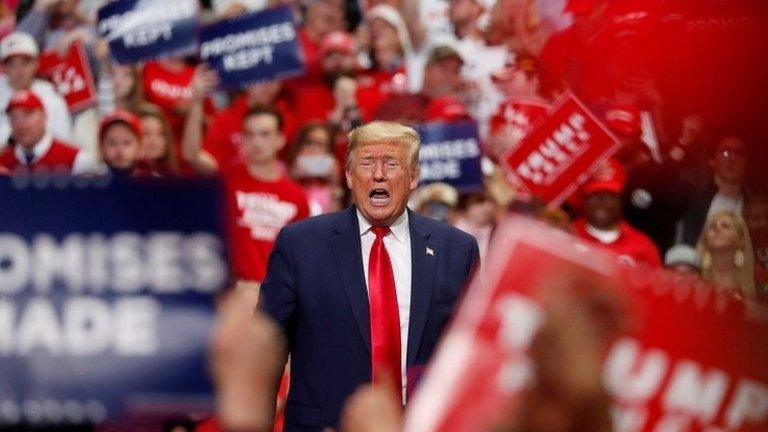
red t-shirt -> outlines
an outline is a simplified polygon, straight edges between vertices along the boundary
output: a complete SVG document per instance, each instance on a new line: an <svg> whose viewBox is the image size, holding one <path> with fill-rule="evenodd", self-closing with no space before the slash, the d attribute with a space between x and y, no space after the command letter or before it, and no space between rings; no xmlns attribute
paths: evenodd
<svg viewBox="0 0 768 432"><path fill-rule="evenodd" d="M242 129L244 119L249 110L245 96L240 96L227 108L215 116L208 127L203 143L203 149L212 155L219 165L220 170L226 170L233 166L245 163L245 155L242 143ZM279 99L272 105L283 116L283 132L286 138L286 145L280 152L280 156L284 161L289 149L297 126L292 112L284 100Z"/></svg>
<svg viewBox="0 0 768 432"><path fill-rule="evenodd" d="M248 171L246 166L241 165L223 173L228 211L228 224L231 259L235 278L261 282L264 278L269 255L272 250L277 235L283 226L309 216L309 208L305 192L299 185L285 177L273 182L267 182L254 178Z"/></svg>
<svg viewBox="0 0 768 432"><path fill-rule="evenodd" d="M617 255L617 261L621 264L632 266L645 265L653 268L657 268L661 267L662 263L658 250L652 240L646 235L632 227L627 223L623 221L619 223L619 228L620 234L616 241L606 244L591 235L586 229L587 222L583 218L575 221L573 225L574 232L578 237L605 248L613 252Z"/></svg>
<svg viewBox="0 0 768 432"><path fill-rule="evenodd" d="M326 121L329 115L335 106L335 100L333 96L332 91L321 77L303 76L286 81L286 88L290 104L293 109L298 124L303 124L309 121L314 120Z"/></svg>
<svg viewBox="0 0 768 432"><path fill-rule="evenodd" d="M286 89L290 104L294 111L298 124L303 124L312 120L327 121L336 104L332 89L322 76L303 76L286 81ZM388 75L390 80L394 75L385 74L377 75L360 74L356 78L357 84L356 99L363 121L373 120L379 106L389 100L390 94L381 93L383 89L387 87Z"/></svg>
<svg viewBox="0 0 768 432"><path fill-rule="evenodd" d="M373 120L376 113L381 105L390 99L393 95L407 93L407 80L405 67L402 66L392 71L370 70L362 73L358 76L357 81L358 86L356 95L364 121L369 121Z"/></svg>

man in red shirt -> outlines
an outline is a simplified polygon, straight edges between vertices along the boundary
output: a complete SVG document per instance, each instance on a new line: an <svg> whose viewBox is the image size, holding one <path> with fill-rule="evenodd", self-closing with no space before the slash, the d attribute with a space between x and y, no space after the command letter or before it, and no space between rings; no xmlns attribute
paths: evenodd
<svg viewBox="0 0 768 432"><path fill-rule="evenodd" d="M304 23L298 33L299 41L305 60L307 78L318 78L322 76L321 59L321 43L326 36L335 31L340 31L344 29L345 25L344 12L335 2L328 0L318 0L309 3L306 10Z"/></svg>
<svg viewBox="0 0 768 432"><path fill-rule="evenodd" d="M216 72L199 65L191 84L191 103L187 114L182 142L193 140L192 153L185 152L186 144L182 144L182 156L184 161L192 166L198 173L207 174L227 170L234 166L246 163L246 156L243 144L243 121L247 113L256 106L267 105L274 107L280 114L283 120L282 132L289 143L296 129L296 124L293 113L282 94L282 81L278 80L266 81L248 85L242 92L228 107L215 115L204 133L205 101L218 82ZM199 138L204 134L201 152L197 149ZM283 147L278 156L285 159L287 147Z"/></svg>
<svg viewBox="0 0 768 432"><path fill-rule="evenodd" d="M318 61L320 66L320 74L308 74L290 80L286 83L291 105L295 110L297 120L300 125L310 120L331 120L337 123L348 111L353 110L359 113L359 106L357 96L357 87L354 82L359 68L357 60L357 46L353 38L348 32L337 31L331 33L324 37L319 47ZM353 84L345 91L339 88L338 82L343 80L349 77Z"/></svg>
<svg viewBox="0 0 768 432"><path fill-rule="evenodd" d="M629 266L645 266L656 268L661 267L661 258L655 245L649 237L631 226L622 219L621 208L622 208L621 193L626 180L623 167L614 160L608 160L582 187L581 191L584 196L586 218L577 219L574 223L574 232L577 236L590 242L600 245L616 254L618 263Z"/></svg>
<svg viewBox="0 0 768 432"><path fill-rule="evenodd" d="M47 117L44 107L40 99L32 92L28 90L18 90L12 97L8 104L6 111L10 121L13 144L0 153L0 167L12 172L16 170L25 168L34 171L48 170L63 173L79 174L98 171L96 162L85 153L70 145L53 138L46 127Z"/></svg>
<svg viewBox="0 0 768 432"><path fill-rule="evenodd" d="M224 182L227 207L230 252L234 275L237 279L260 283L264 278L268 257L278 233L283 226L309 216L309 207L305 192L299 185L287 178L278 158L278 153L286 143L282 130L282 117L276 109L263 105L252 108L245 116L243 122L243 147L245 154L245 164L221 167L214 162L208 164L210 171L218 171ZM206 159L206 154L200 147L199 133L196 139L185 139L185 154L196 155L198 159ZM196 165L208 163L196 161Z"/></svg>
<svg viewBox="0 0 768 432"><path fill-rule="evenodd" d="M388 101L379 106L375 118L382 120L398 121L408 124L419 124L430 120L427 113L441 110L440 105L444 104L446 100L451 100L458 112L461 108L456 104L463 104L462 99L464 95L465 83L461 76L461 71L464 61L460 53L448 45L438 45L431 51L424 70L424 81L422 91L417 94L401 94L392 96ZM465 106L462 111L467 111Z"/></svg>

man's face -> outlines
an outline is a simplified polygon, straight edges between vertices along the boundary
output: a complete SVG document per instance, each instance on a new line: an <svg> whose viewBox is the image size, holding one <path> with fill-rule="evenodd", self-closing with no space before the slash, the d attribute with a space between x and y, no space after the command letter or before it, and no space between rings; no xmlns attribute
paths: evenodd
<svg viewBox="0 0 768 432"><path fill-rule="evenodd" d="M31 148L40 141L45 134L46 130L46 115L42 109L27 109L19 107L11 110L9 114L8 113L11 126L12 134L17 144L27 148Z"/></svg>
<svg viewBox="0 0 768 432"><path fill-rule="evenodd" d="M324 74L333 81L340 76L353 76L355 72L356 60L354 53L350 53L339 51L333 51L326 53L322 60L322 66Z"/></svg>
<svg viewBox="0 0 768 432"><path fill-rule="evenodd" d="M495 213L495 203L490 199L486 197L474 202L467 207L466 214L467 219L479 226L484 226L490 224L494 221Z"/></svg>
<svg viewBox="0 0 768 432"><path fill-rule="evenodd" d="M368 221L375 225L390 226L405 210L409 195L418 185L418 174L412 171L408 149L404 144L390 141L378 141L360 144L353 153L346 174L347 183L358 209Z"/></svg>
<svg viewBox="0 0 768 432"><path fill-rule="evenodd" d="M243 129L243 143L249 164L262 164L271 162L275 160L279 151L285 145L285 140L278 126L277 118L269 114L259 114L246 117Z"/></svg>
<svg viewBox="0 0 768 432"><path fill-rule="evenodd" d="M259 104L263 104L268 105L272 104L279 94L282 87L282 82L279 80L271 80L248 85L245 89L245 92L248 106L253 107Z"/></svg>
<svg viewBox="0 0 768 432"><path fill-rule="evenodd" d="M729 183L741 183L745 177L747 160L746 153L743 143L737 138L733 137L729 137L722 140L717 146L715 154L711 157L710 162L715 172L716 177Z"/></svg>
<svg viewBox="0 0 768 432"><path fill-rule="evenodd" d="M482 6L474 0L450 0L448 12L449 19L454 27L466 25L470 23L474 23L483 12Z"/></svg>
<svg viewBox="0 0 768 432"><path fill-rule="evenodd" d="M316 1L308 8L306 16L306 26L317 40L320 40L331 32L344 29L344 15L342 10L334 5L329 1Z"/></svg>
<svg viewBox="0 0 768 432"><path fill-rule="evenodd" d="M140 143L138 139L131 129L127 125L120 123L115 123L106 130L102 139L101 149L103 158L105 162L109 167L119 169L129 169L134 167L137 162L139 157Z"/></svg>
<svg viewBox="0 0 768 432"><path fill-rule="evenodd" d="M8 82L14 90L27 89L31 86L38 68L38 59L22 55L14 55L4 61L5 72L8 77Z"/></svg>
<svg viewBox="0 0 768 432"><path fill-rule="evenodd" d="M433 97L437 97L450 95L458 91L462 86L461 73L462 62L457 58L452 57L439 61L428 64L425 69L424 92Z"/></svg>
<svg viewBox="0 0 768 432"><path fill-rule="evenodd" d="M615 193L614 192L598 192L587 195L585 199L585 206L587 221L593 226L599 229L613 229L619 221L621 216L621 202L620 195Z"/></svg>
<svg viewBox="0 0 768 432"><path fill-rule="evenodd" d="M540 87L540 82L537 76L533 74L529 74L524 71L518 69L513 72L511 77L508 79L498 83L497 86L505 95L517 97L526 96L536 96Z"/></svg>

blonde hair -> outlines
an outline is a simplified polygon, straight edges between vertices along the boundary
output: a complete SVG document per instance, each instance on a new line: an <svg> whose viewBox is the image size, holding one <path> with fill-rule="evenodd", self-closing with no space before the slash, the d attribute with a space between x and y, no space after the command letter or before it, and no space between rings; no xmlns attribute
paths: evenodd
<svg viewBox="0 0 768 432"><path fill-rule="evenodd" d="M357 127L348 133L348 145L345 160L345 169L350 172L353 155L355 151L361 144L379 142L395 142L407 146L410 158L411 171L418 174L419 168L419 156L420 138L417 132L412 128L396 122L386 121L373 121Z"/></svg>
<svg viewBox="0 0 768 432"><path fill-rule="evenodd" d="M739 250L743 255L743 264L736 267L736 274L741 293L745 298L754 299L756 295L754 279L754 253L747 225L742 217L730 211L721 211L714 214L708 218L700 235L697 244L697 250L702 260L702 278L706 281L712 281L713 277L713 272L711 254L706 243L706 234L710 226L719 218L725 216L730 217L733 222L739 238Z"/></svg>

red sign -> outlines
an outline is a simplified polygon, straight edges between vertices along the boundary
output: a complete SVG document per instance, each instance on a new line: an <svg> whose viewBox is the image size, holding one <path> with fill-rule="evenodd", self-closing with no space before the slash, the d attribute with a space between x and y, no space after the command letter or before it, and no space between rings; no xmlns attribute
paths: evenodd
<svg viewBox="0 0 768 432"><path fill-rule="evenodd" d="M516 217L504 221L495 235L480 275L474 280L407 411L404 432L430 432L489 431L501 421L510 418L522 402L534 376L530 347L546 316L543 305L547 295L576 285L580 297L615 299L623 325L604 343L604 351L593 355L603 365L595 372L611 402L613 430L620 432L671 431L763 431L768 429L768 312L705 287L685 284L671 274L619 268L611 255L564 233L528 219ZM564 364L566 368L580 365Z"/></svg>
<svg viewBox="0 0 768 432"><path fill-rule="evenodd" d="M85 51L81 42L75 42L70 48L66 55L62 57L57 51L48 51L41 56L39 73L54 84L57 90L65 99L71 112L75 113L95 105L97 101L97 95L91 69Z"/></svg>
<svg viewBox="0 0 768 432"><path fill-rule="evenodd" d="M522 184L531 193L539 197L546 203L552 206L556 206L563 202L599 165L620 147L620 142L591 114L589 110L570 93L566 93L556 103L549 117L538 124L535 129L529 132L519 145L511 149L502 157L512 184Z"/></svg>

